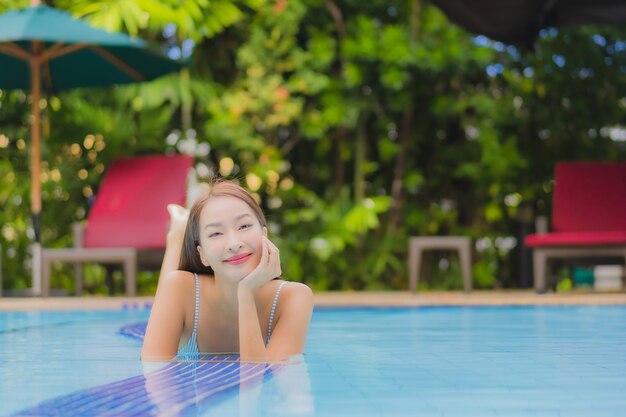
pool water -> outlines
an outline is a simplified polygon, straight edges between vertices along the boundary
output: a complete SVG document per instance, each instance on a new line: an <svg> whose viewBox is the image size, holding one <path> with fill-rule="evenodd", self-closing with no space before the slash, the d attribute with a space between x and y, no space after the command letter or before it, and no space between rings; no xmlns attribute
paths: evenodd
<svg viewBox="0 0 626 417"><path fill-rule="evenodd" d="M148 320L148 310L57 312L0 312L0 416L61 415L279 416L540 416L626 416L626 306L573 307L452 307L418 308L316 308L304 357L293 364L271 366L240 364L231 358L207 358L202 362L145 366L138 360L141 341L120 334L120 329Z"/></svg>

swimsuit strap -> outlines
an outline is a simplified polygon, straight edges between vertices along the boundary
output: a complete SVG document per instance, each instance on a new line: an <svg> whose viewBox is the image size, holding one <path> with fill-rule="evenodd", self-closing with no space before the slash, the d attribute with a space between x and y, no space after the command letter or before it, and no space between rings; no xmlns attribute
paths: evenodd
<svg viewBox="0 0 626 417"><path fill-rule="evenodd" d="M176 356L178 358L187 358L194 357L199 354L199 349L197 345L197 333L199 317L200 297L200 281L198 275L194 273L195 279L195 289L196 295L195 300L194 319L193 330L191 335L189 339L185 345L179 350Z"/></svg>
<svg viewBox="0 0 626 417"><path fill-rule="evenodd" d="M194 274L195 278L196 294L195 303L194 318L193 333L191 334L197 334L198 324L199 318L200 296L200 282L199 278L197 274Z"/></svg>
<svg viewBox="0 0 626 417"><path fill-rule="evenodd" d="M277 303L281 290L286 283L288 281L283 281L279 286L275 294L272 305L269 318L268 331L266 338L266 345L270 343L269 342L271 336L273 324Z"/></svg>

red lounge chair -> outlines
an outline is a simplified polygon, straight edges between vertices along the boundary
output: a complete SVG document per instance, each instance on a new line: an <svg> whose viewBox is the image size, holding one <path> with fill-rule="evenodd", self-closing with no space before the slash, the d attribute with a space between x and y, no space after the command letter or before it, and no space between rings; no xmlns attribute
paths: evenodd
<svg viewBox="0 0 626 417"><path fill-rule="evenodd" d="M162 259L169 220L166 204L173 203L184 205L186 197L186 180L193 161L191 157L179 155L175 156L159 156L137 157L117 160L108 169L97 193L95 202L88 215L86 225L74 224L75 248L57 249L44 249L42 255L43 296L48 296L50 288L51 263L57 261L74 263L76 276L76 292L79 296L82 292L81 263L87 262L102 263L123 263L127 295L132 296L136 294L136 272L138 267L149 266L159 268Z"/></svg>
<svg viewBox="0 0 626 417"><path fill-rule="evenodd" d="M547 233L538 229L538 233L526 236L525 244L533 249L534 279L535 288L538 293L546 292L545 272L547 260L551 258L621 257L626 260L626 163L591 163L571 162L557 164L555 171L555 179L552 214L552 231Z"/></svg>

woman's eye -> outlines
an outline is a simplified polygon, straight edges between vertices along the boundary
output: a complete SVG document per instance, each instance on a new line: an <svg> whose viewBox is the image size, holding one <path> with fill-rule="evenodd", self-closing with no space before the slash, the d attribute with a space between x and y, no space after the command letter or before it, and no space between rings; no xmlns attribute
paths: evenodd
<svg viewBox="0 0 626 417"><path fill-rule="evenodd" d="M209 238L215 237L219 235L221 233L217 232L213 232L215 233L211 233L209 236Z"/></svg>
<svg viewBox="0 0 626 417"><path fill-rule="evenodd" d="M240 225L240 230L243 229L247 229L253 226L250 224L245 224L241 226Z"/></svg>

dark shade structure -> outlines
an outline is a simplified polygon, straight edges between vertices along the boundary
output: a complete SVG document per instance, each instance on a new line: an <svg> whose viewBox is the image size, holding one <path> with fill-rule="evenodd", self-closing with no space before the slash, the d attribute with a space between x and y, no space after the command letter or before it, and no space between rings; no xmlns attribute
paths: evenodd
<svg viewBox="0 0 626 417"><path fill-rule="evenodd" d="M589 24L599 24L626 25L626 0L470 0L431 0L434 4L444 11L450 20L471 32L484 35L492 39L517 46L522 49L531 49L540 29L548 27L579 26Z"/></svg>

